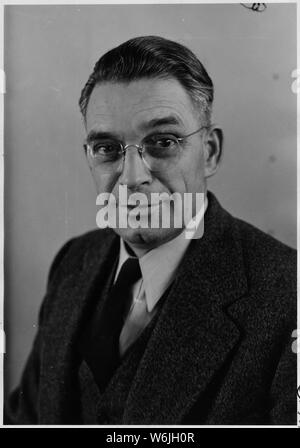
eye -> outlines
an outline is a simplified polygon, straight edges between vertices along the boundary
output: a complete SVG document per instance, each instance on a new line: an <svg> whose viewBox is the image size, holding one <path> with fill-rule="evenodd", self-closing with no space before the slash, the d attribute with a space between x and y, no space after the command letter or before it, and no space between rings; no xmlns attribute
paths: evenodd
<svg viewBox="0 0 300 448"><path fill-rule="evenodd" d="M158 135L150 137L145 141L145 143L146 147L152 150L171 150L177 147L178 143L176 137L171 135Z"/></svg>
<svg viewBox="0 0 300 448"><path fill-rule="evenodd" d="M121 150L120 145L118 142L110 141L107 140L103 141L99 141L95 142L91 145L92 149L92 153L93 157L109 158L113 158L118 156Z"/></svg>

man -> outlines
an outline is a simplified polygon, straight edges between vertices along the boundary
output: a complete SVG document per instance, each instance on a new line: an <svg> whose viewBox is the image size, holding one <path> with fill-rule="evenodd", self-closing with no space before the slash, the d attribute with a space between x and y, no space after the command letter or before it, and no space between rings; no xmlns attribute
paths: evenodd
<svg viewBox="0 0 300 448"><path fill-rule="evenodd" d="M130 199L122 206L120 187L126 187L129 195L142 194L149 200L158 193L170 198L176 193L182 199L186 193L192 194L191 211L195 221L194 238L187 238L183 226L175 226L175 205L169 200L170 224L164 227L160 218L158 226L120 226L94 231L68 242L57 255L50 270L47 292L40 312L39 329L19 387L11 396L6 411L6 424L216 424L296 424L296 357L291 348L291 334L296 325L296 252L250 225L233 217L222 208L213 194L207 191L207 179L217 171L222 149L222 131L211 123L213 84L202 64L191 51L179 44L159 37L149 36L132 39L107 53L99 60L81 94L80 103L87 135L85 145L86 157L99 194L106 193L113 197L117 216L124 207L128 217L134 208ZM140 215L148 218L165 209L162 202L139 207ZM195 199L197 194L204 194L204 203L199 207ZM204 220L204 234L195 236Z"/></svg>

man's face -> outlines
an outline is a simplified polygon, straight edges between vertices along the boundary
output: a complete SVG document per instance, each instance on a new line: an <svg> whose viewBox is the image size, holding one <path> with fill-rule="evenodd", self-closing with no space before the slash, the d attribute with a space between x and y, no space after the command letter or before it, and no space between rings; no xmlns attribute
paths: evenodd
<svg viewBox="0 0 300 448"><path fill-rule="evenodd" d="M114 83L108 82L96 86L91 95L87 109L86 120L87 137L92 134L103 135L109 135L120 141L125 145L138 145L145 137L155 134L170 134L181 137L195 131L203 125L186 91L176 79L142 79L128 83ZM137 192L146 194L150 201L150 193L166 193L170 195L176 192L183 196L184 193L202 193L206 191L206 177L212 174L208 168L208 154L206 150L202 132L188 138L182 145L182 150L176 164L161 172L151 172L144 163L136 148L131 147L126 153L123 169L108 173L93 167L91 161L88 156L90 168L96 184L98 194L105 192L113 193L118 203L119 185L127 185L128 194ZM118 228L114 230L132 247L138 250L149 250L175 237L181 230L171 225L170 228L140 228L136 229L128 228Z"/></svg>

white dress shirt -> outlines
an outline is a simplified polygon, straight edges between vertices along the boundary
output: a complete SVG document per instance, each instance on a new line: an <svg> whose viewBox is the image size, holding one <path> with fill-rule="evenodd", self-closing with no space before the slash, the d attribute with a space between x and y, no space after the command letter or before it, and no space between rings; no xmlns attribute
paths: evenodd
<svg viewBox="0 0 300 448"><path fill-rule="evenodd" d="M132 297L132 302L127 317L128 320L136 302L146 301L145 314L141 320L139 330L136 331L137 335L141 332L150 321L157 311L156 305L174 279L176 274L177 269L191 241L191 235L187 238L184 229L180 234L171 240L151 250L139 258L139 262L142 276L133 286L131 291ZM123 264L131 255L129 254L123 239L121 237L120 242L120 252L118 265L115 276L115 282ZM195 221L199 226L204 216L205 211L207 207L207 200L205 200L203 206L197 214ZM122 331L120 337L120 346L122 346ZM126 320L123 326L126 327ZM125 351L121 349L121 354Z"/></svg>

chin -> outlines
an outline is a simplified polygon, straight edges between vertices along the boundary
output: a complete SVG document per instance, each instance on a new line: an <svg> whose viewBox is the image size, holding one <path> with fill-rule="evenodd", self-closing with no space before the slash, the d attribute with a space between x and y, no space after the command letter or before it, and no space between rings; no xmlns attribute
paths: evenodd
<svg viewBox="0 0 300 448"><path fill-rule="evenodd" d="M162 244L176 237L183 229L168 228L146 229L128 229L121 229L117 228L113 230L121 237L121 238L127 242L127 243L145 248L149 250Z"/></svg>

